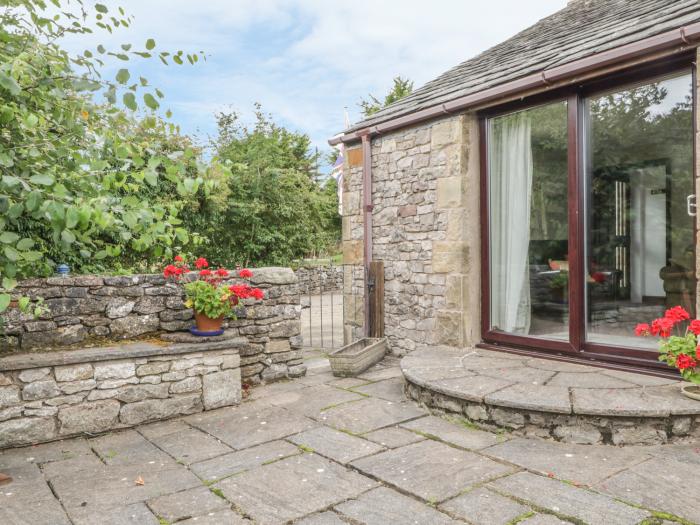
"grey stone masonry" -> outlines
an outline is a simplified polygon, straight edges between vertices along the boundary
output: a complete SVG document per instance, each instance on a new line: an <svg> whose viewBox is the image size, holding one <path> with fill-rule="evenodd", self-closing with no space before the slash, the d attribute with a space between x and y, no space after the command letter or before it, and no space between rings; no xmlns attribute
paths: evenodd
<svg viewBox="0 0 700 525"><path fill-rule="evenodd" d="M324 293L334 291L342 291L343 287L343 270L342 266L321 266L317 267L300 267L295 271L298 281L299 292L306 295Z"/></svg>
<svg viewBox="0 0 700 525"><path fill-rule="evenodd" d="M86 275L32 279L20 282L15 292L15 296L27 296L33 299L43 298L48 311L38 319L21 313L15 308L10 308L1 317L4 334L0 339L0 356L26 352L60 350L67 347L92 346L127 339L141 338L162 333L180 333L193 325L193 311L183 305L184 293L180 284L165 280L161 275L104 276ZM254 383L277 378L302 376L305 372L301 354L300 320L301 310L297 277L290 268L254 268L251 283L264 291L263 301L247 300L237 312L237 319L227 321L225 325L230 333L245 339L247 344L240 346L241 369L244 380ZM51 389L47 383L42 389Z"/></svg>
<svg viewBox="0 0 700 525"><path fill-rule="evenodd" d="M245 339L228 334L212 342L203 341L168 344L136 343L113 347L11 356L0 359L0 448L31 444L82 434L92 434L241 403L241 360L238 350L248 345Z"/></svg>
<svg viewBox="0 0 700 525"><path fill-rule="evenodd" d="M371 141L373 224L372 231L373 259L384 262L385 331L392 353L402 355L431 344L462 346L477 343L480 337L478 306L480 302L479 184L478 131L476 114L465 114L379 136ZM344 303L346 344L362 336L364 275L363 268L363 173L360 147L348 148L343 174L343 260L345 271Z"/></svg>

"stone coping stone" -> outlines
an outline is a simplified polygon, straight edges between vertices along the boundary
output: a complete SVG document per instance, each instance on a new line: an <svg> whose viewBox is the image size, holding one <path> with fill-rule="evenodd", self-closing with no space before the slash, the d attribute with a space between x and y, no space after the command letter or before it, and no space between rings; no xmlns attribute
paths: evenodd
<svg viewBox="0 0 700 525"><path fill-rule="evenodd" d="M647 376L625 372L623 381L615 382L616 374L602 376L611 381L591 381L598 375L605 374L608 370L597 367L508 354L490 350L469 348L459 349L436 347L413 352L401 360L401 370L407 382L433 392L468 402L529 412L591 416L660 418L682 415L700 415L700 403L686 398L680 392L681 381L662 379L658 381L643 381ZM554 376L542 382L542 370L550 371ZM637 385L633 380L636 376L643 378ZM579 374L585 381L572 380Z"/></svg>
<svg viewBox="0 0 700 525"><path fill-rule="evenodd" d="M12 355L0 358L0 371L9 371L54 366L77 364L88 362L104 361L137 358L155 356L165 356L210 351L234 349L248 344L246 337L230 337L220 336L223 338L213 341L190 343L158 344L151 342L139 342L99 347L84 348L72 350Z"/></svg>

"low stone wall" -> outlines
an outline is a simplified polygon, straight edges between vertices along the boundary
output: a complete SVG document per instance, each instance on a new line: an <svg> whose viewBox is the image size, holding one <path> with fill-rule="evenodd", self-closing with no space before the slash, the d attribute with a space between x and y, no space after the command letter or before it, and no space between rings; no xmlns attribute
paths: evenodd
<svg viewBox="0 0 700 525"><path fill-rule="evenodd" d="M83 349L72 351L17 355L0 358L0 448L37 443L82 434L93 434L186 414L237 404L241 401L241 360L237 351L249 343L240 337L229 336L213 342L174 344L134 343L115 347Z"/></svg>
<svg viewBox="0 0 700 525"><path fill-rule="evenodd" d="M465 417L476 425L490 431L497 431L504 428L514 434L555 440L569 443L593 445L604 444L620 446L625 445L658 445L668 443L694 441L700 438L700 419L690 415L674 415L663 417L586 416L571 414L559 414L488 405L443 394L415 384L407 382L405 388L407 397L430 409Z"/></svg>
<svg viewBox="0 0 700 525"><path fill-rule="evenodd" d="M184 294L181 285L167 281L160 275L107 276L84 275L24 280L19 283L15 294L44 299L48 312L37 319L12 308L2 315L4 334L0 355L29 351L57 349L70 345L86 345L93 342L135 338L161 333L187 330L193 323L193 311L183 305ZM238 319L227 323L230 333L244 338L248 344L240 350L243 379L253 383L303 375L305 371L301 354L300 320L301 310L297 278L291 268L255 268L252 283L265 291L265 298L260 302L247 301L247 306L238 310Z"/></svg>
<svg viewBox="0 0 700 525"><path fill-rule="evenodd" d="M314 268L298 268L295 273L298 280L299 290L301 294L310 295L343 290L343 266L322 266Z"/></svg>

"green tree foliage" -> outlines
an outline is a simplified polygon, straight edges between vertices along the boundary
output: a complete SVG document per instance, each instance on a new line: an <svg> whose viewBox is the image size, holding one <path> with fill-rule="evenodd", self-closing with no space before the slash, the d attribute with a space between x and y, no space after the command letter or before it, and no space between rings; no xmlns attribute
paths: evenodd
<svg viewBox="0 0 700 525"><path fill-rule="evenodd" d="M57 263L68 262L78 271L99 264L109 266L109 258L123 257L127 259L170 256L174 248L190 243L190 236L178 215L187 204L215 187L226 171L215 162L204 164L195 150L152 118L137 122L130 113L140 108L147 112L159 109L164 94L150 85L146 78L133 78L126 67L119 70L114 79L103 79L101 71L107 59L126 62L134 58L157 59L166 64L196 63L200 56L154 51L157 43L150 38L138 49L127 43L112 51L101 45L73 57L58 45L65 34L85 34L101 30L110 33L131 23L121 8L112 11L101 3L90 7L66 0L51 0L51 6L40 0L4 0L0 18L0 273L3 289L12 289L17 278L51 272ZM168 149L154 148L150 141L154 133L168 142ZM0 312L9 300L8 294L0 295Z"/></svg>
<svg viewBox="0 0 700 525"><path fill-rule="evenodd" d="M403 98L412 93L414 85L413 81L398 76L393 79L393 84L392 88L382 101L373 95L369 94L369 99L364 99L360 101L359 105L364 116L368 117L389 105Z"/></svg>
<svg viewBox="0 0 700 525"><path fill-rule="evenodd" d="M256 106L256 122L251 128L242 125L237 113L224 113L217 115L219 133L214 146L217 156L228 163L232 173L227 183L229 194L225 208L212 209L211 203L204 203L199 213L193 214L189 223L193 231L198 231L211 240L199 249L206 257L228 266L240 265L288 264L295 259L322 252L338 242L340 235L340 219L338 215L337 190L334 179L324 180L315 173L319 155L312 152L309 137L277 125Z"/></svg>

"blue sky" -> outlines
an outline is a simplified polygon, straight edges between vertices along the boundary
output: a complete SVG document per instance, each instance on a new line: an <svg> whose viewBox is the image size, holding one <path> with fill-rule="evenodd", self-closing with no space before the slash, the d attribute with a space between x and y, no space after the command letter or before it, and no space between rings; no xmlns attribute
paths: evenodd
<svg viewBox="0 0 700 525"><path fill-rule="evenodd" d="M319 0L201 0L127 0L119 4L135 18L131 27L109 35L98 33L65 42L69 48L81 50L101 43L113 48L123 43L141 44L151 37L157 41L157 50L205 51L208 60L193 66L162 66L158 60L132 63L132 72L141 73L166 93L165 106L173 110L173 120L181 125L183 131L203 138L216 132L214 112L231 108L249 119L254 102L258 102L281 123L290 128L307 133L319 149L328 150L326 140L344 127L344 106L348 109L351 121L359 120L358 101L369 93L384 95L396 74L412 79L417 87L451 67L499 42L563 7L567 0L491 0L487 2L470 0L386 0L339 2Z"/></svg>

